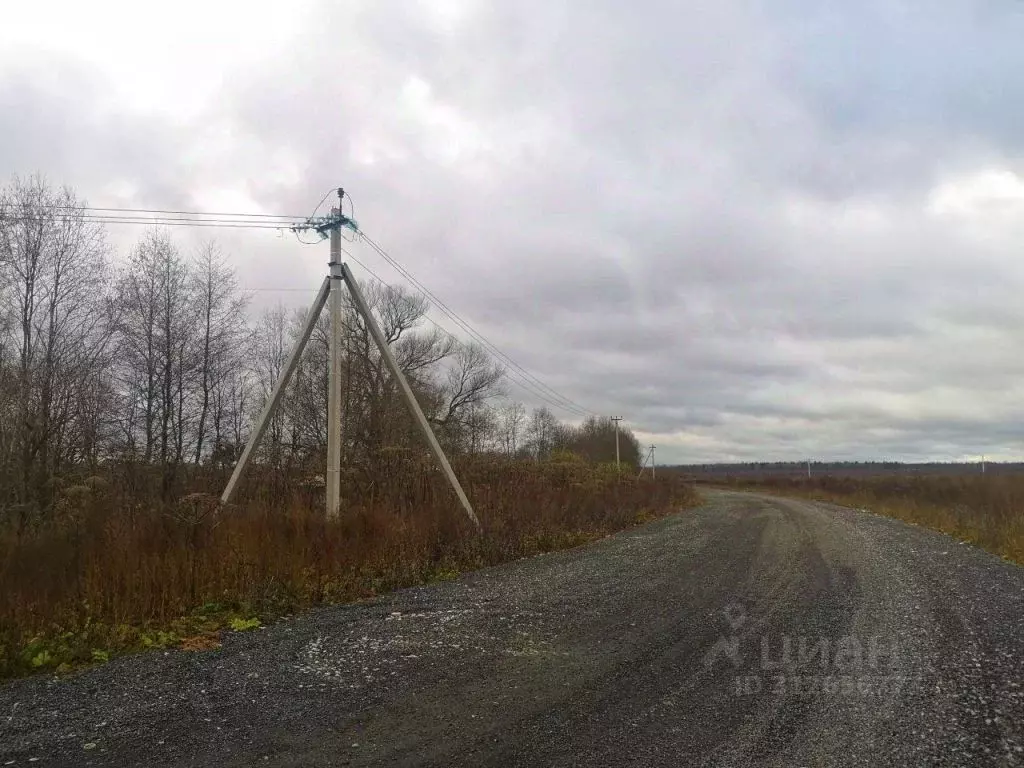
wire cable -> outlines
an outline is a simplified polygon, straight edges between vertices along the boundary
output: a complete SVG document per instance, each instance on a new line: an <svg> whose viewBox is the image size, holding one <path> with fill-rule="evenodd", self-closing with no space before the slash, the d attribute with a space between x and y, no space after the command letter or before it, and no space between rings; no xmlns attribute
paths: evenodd
<svg viewBox="0 0 1024 768"><path fill-rule="evenodd" d="M524 377L532 381L539 387L548 392L550 396L563 403L562 409L582 412L582 415L595 415L592 411L560 393L539 379L502 351L485 337L474 329L462 318L418 280L411 273L384 251L382 247L360 230L361 237L386 261L427 297L446 315L457 325L469 334L500 359L519 371Z"/></svg>
<svg viewBox="0 0 1024 768"><path fill-rule="evenodd" d="M320 208L327 199L329 195L333 192L338 192L340 188L334 187L327 191L316 206L311 214L307 217L307 220L311 219L315 217Z"/></svg>
<svg viewBox="0 0 1024 768"><path fill-rule="evenodd" d="M585 418L589 413L568 407L547 397L543 392L538 390L514 370L506 369L505 373L509 380L525 392L557 410L566 411L576 416ZM394 290L392 286L384 280L367 266L346 251L350 259L369 273L383 287ZM461 344L461 340L428 314L424 313L423 317L441 332L453 340Z"/></svg>
<svg viewBox="0 0 1024 768"><path fill-rule="evenodd" d="M64 223L72 223L76 221L105 225L179 226L190 227L214 227L231 229L270 230L283 231L291 229L290 225L283 223L272 224L268 223L262 224L218 221L214 220L208 221L157 220L136 218L130 219L112 219L85 217L82 218L51 219L49 220ZM39 219L13 217L0 215L0 221L6 221L35 222Z"/></svg>
<svg viewBox="0 0 1024 768"><path fill-rule="evenodd" d="M86 206L54 206L58 209L89 212L143 214L163 214L196 217L219 217L265 219L275 219L293 221L303 220L303 216L252 213L203 212L160 209L130 208L110 208Z"/></svg>
<svg viewBox="0 0 1024 768"><path fill-rule="evenodd" d="M43 219L62 223L80 221L111 225L134 224L165 226L195 226L266 229L285 229L306 221L304 217L273 214L251 213L204 212L162 209L74 206L54 204L30 209L14 207L0 213L0 220L20 222L37 222Z"/></svg>
<svg viewBox="0 0 1024 768"><path fill-rule="evenodd" d="M555 400L544 392L541 386L554 393L553 390L509 358L506 354L492 345L492 353L504 362L511 361L514 367L506 369L506 373L511 381L516 384L522 389L552 407L585 418L593 413L575 403L569 404ZM343 249L347 256L367 272L382 285L388 288L393 288L382 278L348 251ZM425 313L424 317L432 324L452 339L461 342L454 334L431 317ZM471 329L467 329L463 320L462 328L470 333L477 333ZM460 322L449 316L453 322ZM531 384L531 379L539 384Z"/></svg>
<svg viewBox="0 0 1024 768"><path fill-rule="evenodd" d="M453 322L506 364L518 372L527 382L532 381L534 386L546 391L550 394L545 397L542 393L533 391L548 402L560 408L585 416L593 415L591 411L562 394L535 376L501 350L475 329L396 261L371 241L371 245L397 270L431 301ZM557 403L552 403L551 397L556 398Z"/></svg>
<svg viewBox="0 0 1024 768"><path fill-rule="evenodd" d="M82 221L102 225L128 225L206 227L242 229L292 230L301 243L311 244L299 237L297 226L308 222L314 217L330 194L339 188L329 189L309 217L255 213L204 212L168 209L58 205L43 206L54 213L47 217L51 221L68 222ZM355 232L452 322L508 366L509 377L522 388L552 406L585 417L594 413L590 410L560 393L524 368L476 330L360 229ZM44 217L15 211L0 211L0 221L37 222ZM350 258L384 285L389 285L346 250ZM453 334L427 315L428 320L441 330L454 338ZM350 211L354 215L354 205L349 194Z"/></svg>
<svg viewBox="0 0 1024 768"><path fill-rule="evenodd" d="M274 229L281 230L291 228L292 223L288 221L263 220L203 218L179 218L152 216L81 214L59 214L45 217L0 213L0 221L34 223L43 221L58 223L84 222L115 225L126 224L165 226L215 226L260 229Z"/></svg>

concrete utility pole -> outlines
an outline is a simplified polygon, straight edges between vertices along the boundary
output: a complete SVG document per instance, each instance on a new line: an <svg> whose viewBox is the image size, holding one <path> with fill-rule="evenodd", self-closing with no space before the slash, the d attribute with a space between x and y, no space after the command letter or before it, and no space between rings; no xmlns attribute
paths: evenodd
<svg viewBox="0 0 1024 768"><path fill-rule="evenodd" d="M326 515L328 519L337 519L340 513L341 427L340 413L341 397L341 370L342 316L343 308L341 291L343 279L341 257L341 225L330 228L330 281L331 285L329 310L330 314L328 411L326 489ZM339 188L339 207L331 209L331 217L340 217L343 191Z"/></svg>
<svg viewBox="0 0 1024 768"><path fill-rule="evenodd" d="M273 417L325 303L330 299L331 334L329 341L330 363L328 409L328 441L326 479L326 512L329 519L336 518L340 512L340 487L341 435L340 412L341 400L342 284L347 285L356 309L374 340L384 361L395 380L409 410L470 520L479 532L480 524L465 493L453 471L371 311L365 301L357 282L348 268L341 260L341 228L346 226L358 232L357 224L340 213L344 190L338 189L339 206L332 209L330 217L307 220L305 224L292 227L296 231L313 229L322 235L330 235L330 274L324 281L307 317L302 333L286 364L221 497L221 504L230 503L236 491L238 482Z"/></svg>
<svg viewBox="0 0 1024 768"><path fill-rule="evenodd" d="M616 466L618 472L620 468L620 458L619 435L619 423L622 419L622 417L611 417L611 419L615 425L615 436L616 458Z"/></svg>
<svg viewBox="0 0 1024 768"><path fill-rule="evenodd" d="M654 455L655 449L655 445L652 444L650 447L650 456L652 475L652 480L656 478L655 466Z"/></svg>

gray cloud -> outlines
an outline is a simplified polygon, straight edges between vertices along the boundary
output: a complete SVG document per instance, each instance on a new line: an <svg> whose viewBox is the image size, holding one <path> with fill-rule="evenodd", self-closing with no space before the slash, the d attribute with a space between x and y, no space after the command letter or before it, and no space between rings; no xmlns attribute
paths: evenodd
<svg viewBox="0 0 1024 768"><path fill-rule="evenodd" d="M388 0L370 5L323 3L303 37L256 66L215 74L225 85L203 115L172 125L104 103L104 82L72 64L52 78L37 63L0 76L0 114L21 116L0 124L0 162L74 183L89 198L123 180L140 203L199 204L204 188L235 188L272 212L306 212L328 187L341 183L356 199L356 218L371 235L492 340L550 384L598 412L622 414L671 461L771 458L958 458L965 453L1014 456L1022 450L1024 267L1015 250L1024 229L1024 200L1010 201L1002 219L985 200L950 211L935 203L942 185L994 170L1022 173L1018 104L1024 96L1024 11L1019 4L982 0L946 3L696 3L642 2L627 11L609 2L423 3ZM254 281L270 286L315 284L324 254L281 240L226 236ZM352 251L387 278L398 280L367 248Z"/></svg>
<svg viewBox="0 0 1024 768"><path fill-rule="evenodd" d="M170 206L179 205L188 198L189 171L181 165L190 136L159 119L119 112L116 104L109 103L101 74L75 60L50 58L27 61L0 73L0 167L23 175L44 171L53 183L73 185L86 197L123 183L148 199L162 199Z"/></svg>

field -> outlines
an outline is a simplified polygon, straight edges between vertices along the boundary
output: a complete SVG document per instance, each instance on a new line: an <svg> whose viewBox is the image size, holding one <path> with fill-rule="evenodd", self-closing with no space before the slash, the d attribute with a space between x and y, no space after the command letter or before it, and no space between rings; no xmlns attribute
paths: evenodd
<svg viewBox="0 0 1024 768"><path fill-rule="evenodd" d="M1018 465L988 465L985 475L980 473L977 466L951 465L923 465L916 467L889 465L872 470L870 465L855 467L812 468L811 478L801 473L806 470L789 465L788 469L780 466L769 472L748 467L732 473L725 468L702 472L697 468L689 468L692 475L704 483L724 487L766 491L785 495L828 501L869 510L915 524L935 529L972 543L1012 561L1024 564L1024 475Z"/></svg>
<svg viewBox="0 0 1024 768"><path fill-rule="evenodd" d="M587 462L570 455L541 462L479 457L455 463L485 530L476 536L444 481L432 464L401 455L382 456L373 476L348 475L343 515L337 523L324 520L322 488L302 484L294 473L255 471L238 503L221 512L210 494L223 486L223 472L194 472L189 481L192 492L169 506L159 503L159 471L124 465L101 475L65 481L58 514L43 521L28 520L0 532L0 677L70 669L137 649L172 646L196 649L216 647L220 630L240 630L316 605L358 600L400 587L452 578L463 571L584 543L696 502L695 490L675 476L637 481L633 472L617 475L613 465Z"/></svg>

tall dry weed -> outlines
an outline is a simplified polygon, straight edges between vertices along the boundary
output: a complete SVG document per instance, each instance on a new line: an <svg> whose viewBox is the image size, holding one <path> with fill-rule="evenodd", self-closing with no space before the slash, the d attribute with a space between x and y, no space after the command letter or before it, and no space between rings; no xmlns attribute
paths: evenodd
<svg viewBox="0 0 1024 768"><path fill-rule="evenodd" d="M794 477L734 477L714 480L716 484L759 489L829 501L862 508L941 531L972 543L1015 562L1024 564L1024 475L991 475L942 475L820 476L810 478Z"/></svg>
<svg viewBox="0 0 1024 768"><path fill-rule="evenodd" d="M573 461L540 462L480 459L457 462L457 470L483 524L483 535L477 536L464 518L442 475L419 457L392 458L370 472L349 471L346 476L343 515L333 523L323 519L323 490L299 471L256 471L236 504L222 511L211 501L224 478L216 472L196 471L183 498L171 504L159 504L159 475L143 467L112 467L108 477L74 485L63 507L30 529L0 531L0 677L69 666L107 657L113 651L176 643L186 635L209 633L236 617L280 615L321 603L350 601L400 587L449 577L458 572L591 540L695 501L693 487L669 476L654 481L615 474L614 467Z"/></svg>

